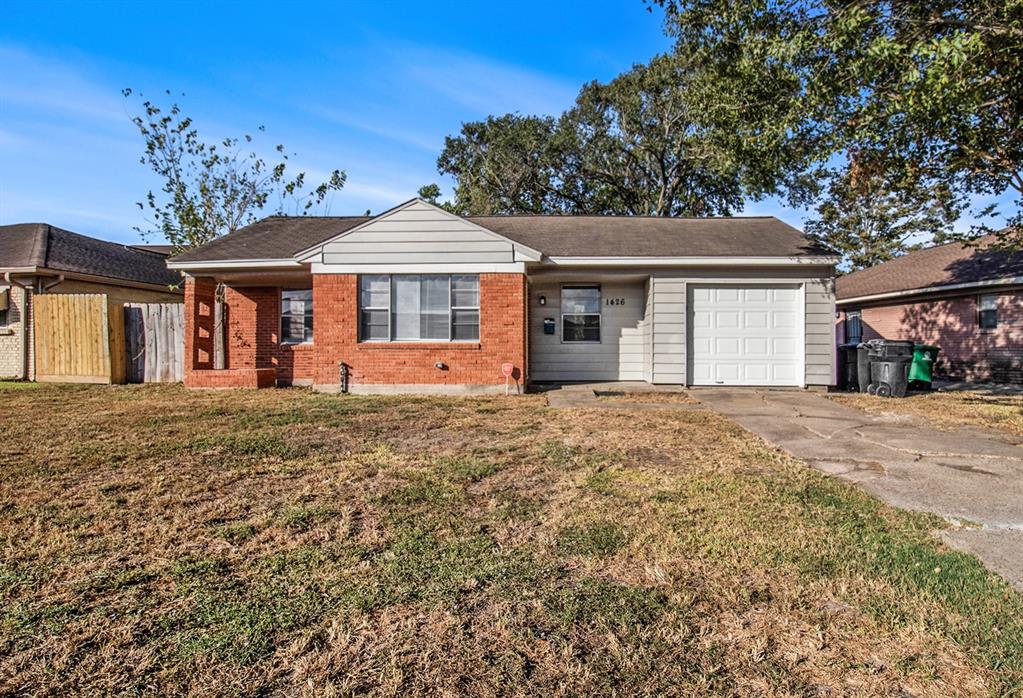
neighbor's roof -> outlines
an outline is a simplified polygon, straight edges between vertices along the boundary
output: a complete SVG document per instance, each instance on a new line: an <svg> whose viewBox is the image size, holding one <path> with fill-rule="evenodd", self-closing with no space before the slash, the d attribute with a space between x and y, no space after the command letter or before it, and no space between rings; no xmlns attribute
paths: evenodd
<svg viewBox="0 0 1023 698"><path fill-rule="evenodd" d="M612 216L469 216L466 220L551 257L785 257L831 255L830 251L812 242L798 230L774 217L722 218L681 218ZM174 262L290 259L298 253L324 242L371 219L367 217L274 217L264 219L205 245L175 257Z"/></svg>
<svg viewBox="0 0 1023 698"><path fill-rule="evenodd" d="M1023 252L991 249L990 245L994 238L989 236L978 240L976 247L968 247L961 243L950 243L913 252L876 266L839 277L836 283L836 299L841 300L917 290L925 291L930 288L962 284L969 284L1023 276Z"/></svg>
<svg viewBox="0 0 1023 698"><path fill-rule="evenodd" d="M175 284L180 281L180 275L166 268L166 255L154 252L144 251L129 246L88 237L43 223L26 223L0 226L0 269L33 267L61 272L75 273L161 285Z"/></svg>

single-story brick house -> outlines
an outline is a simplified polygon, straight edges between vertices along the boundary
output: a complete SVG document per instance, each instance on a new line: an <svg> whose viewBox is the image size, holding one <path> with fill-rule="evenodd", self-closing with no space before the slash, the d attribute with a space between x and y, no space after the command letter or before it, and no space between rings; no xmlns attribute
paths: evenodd
<svg viewBox="0 0 1023 698"><path fill-rule="evenodd" d="M838 343L880 338L905 339L939 346L941 350L936 368L938 376L955 379L1004 382L1023 382L1023 253L991 249L992 238L983 238L974 246L952 243L920 250L879 265L840 277L837 281L837 305L839 312Z"/></svg>
<svg viewBox="0 0 1023 698"><path fill-rule="evenodd" d="M44 223L26 223L0 226L0 378L34 379L33 297L45 294L105 294L112 300L119 302L181 302L180 276L166 268L166 259L172 248L162 245L129 246L85 236Z"/></svg>
<svg viewBox="0 0 1023 698"><path fill-rule="evenodd" d="M172 259L168 266L186 275L186 385L193 387L256 387L300 383L328 391L339 389L343 365L352 392L503 392L503 365L511 364L517 382L634 380L660 384L828 386L834 382L834 265L838 260L795 229L772 217L693 219L637 217L547 216L457 216L416 198L375 217L271 217ZM215 307L224 308L224 367L214 369Z"/></svg>

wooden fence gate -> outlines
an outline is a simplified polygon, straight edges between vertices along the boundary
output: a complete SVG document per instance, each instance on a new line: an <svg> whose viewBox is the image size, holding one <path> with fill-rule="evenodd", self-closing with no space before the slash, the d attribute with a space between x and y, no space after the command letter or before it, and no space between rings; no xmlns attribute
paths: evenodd
<svg viewBox="0 0 1023 698"><path fill-rule="evenodd" d="M124 330L119 303L111 302L105 294L41 294L33 296L33 325L35 348L35 379L44 382L122 383L125 375Z"/></svg>
<svg viewBox="0 0 1023 698"><path fill-rule="evenodd" d="M166 382L182 382L184 370L184 305L180 303L125 303L124 308L124 326L126 358L126 380L133 383Z"/></svg>

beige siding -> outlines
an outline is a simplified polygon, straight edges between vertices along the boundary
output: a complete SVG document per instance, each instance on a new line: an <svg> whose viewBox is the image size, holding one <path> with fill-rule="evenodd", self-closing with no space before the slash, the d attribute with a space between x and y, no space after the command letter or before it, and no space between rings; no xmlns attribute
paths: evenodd
<svg viewBox="0 0 1023 698"><path fill-rule="evenodd" d="M645 292L643 282L601 282L602 303L611 298L623 298L624 305L601 305L601 343L561 343L560 296L561 282L533 280L530 285L530 374L533 381L616 380L644 380L646 372L646 327L644 322ZM555 322L555 335L543 334L543 318L553 318ZM546 305L540 306L538 301L540 294L546 297Z"/></svg>
<svg viewBox="0 0 1023 698"><path fill-rule="evenodd" d="M396 264L423 263L511 263L517 261L514 244L463 219L422 203L417 202L324 245L322 258L323 264L371 264L383 267Z"/></svg>
<svg viewBox="0 0 1023 698"><path fill-rule="evenodd" d="M806 364L805 375L807 385L833 385L835 381L835 311L834 282L832 278L808 280L805 285L805 297L806 311L805 330Z"/></svg>
<svg viewBox="0 0 1023 698"><path fill-rule="evenodd" d="M663 384L684 384L686 380L686 312L685 308L686 294L686 280L676 276L659 274L651 277L653 306L652 351L652 382Z"/></svg>

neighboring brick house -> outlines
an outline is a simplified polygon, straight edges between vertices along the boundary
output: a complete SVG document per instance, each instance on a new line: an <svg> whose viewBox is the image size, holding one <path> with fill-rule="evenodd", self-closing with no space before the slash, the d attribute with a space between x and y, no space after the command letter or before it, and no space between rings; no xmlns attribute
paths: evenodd
<svg viewBox="0 0 1023 698"><path fill-rule="evenodd" d="M344 372L352 392L480 393L505 390L503 367L509 364L515 381L634 380L673 384L808 386L833 384L834 310L833 283L835 257L783 222L770 217L697 219L634 217L515 216L459 217L417 198L375 217L271 217L169 260L168 266L185 274L185 384L192 387L262 387L274 385L310 385L325 391L339 390Z"/></svg>
<svg viewBox="0 0 1023 698"><path fill-rule="evenodd" d="M959 243L951 243L914 252L877 266L840 277L837 281L838 343L876 338L903 339L940 346L941 350L936 370L940 377L980 381L1023 382L1023 252L991 249L992 238L988 237L969 247Z"/></svg>
<svg viewBox="0 0 1023 698"><path fill-rule="evenodd" d="M28 223L0 226L0 378L29 379L34 378L33 325L33 296L43 294L102 293L119 302L152 302L181 300L180 277L166 268L168 246L129 246L95 239L42 223Z"/></svg>

